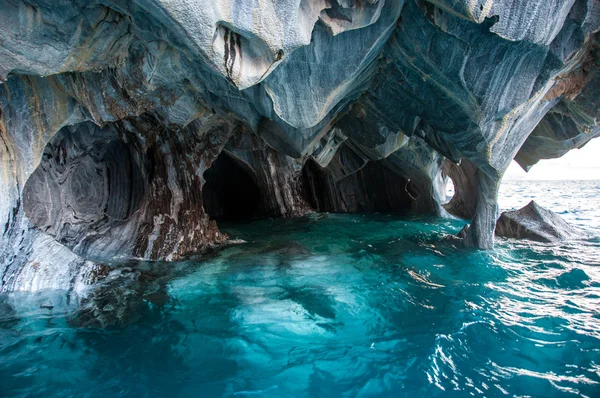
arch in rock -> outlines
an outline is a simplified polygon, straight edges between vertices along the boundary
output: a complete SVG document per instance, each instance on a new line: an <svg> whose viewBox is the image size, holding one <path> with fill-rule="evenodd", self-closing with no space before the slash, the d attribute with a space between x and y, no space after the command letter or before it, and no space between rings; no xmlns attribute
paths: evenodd
<svg viewBox="0 0 600 398"><path fill-rule="evenodd" d="M239 161L234 160L223 151L204 173L203 197L204 211L214 220L237 221L247 221L257 216L261 199L261 192L250 169Z"/></svg>

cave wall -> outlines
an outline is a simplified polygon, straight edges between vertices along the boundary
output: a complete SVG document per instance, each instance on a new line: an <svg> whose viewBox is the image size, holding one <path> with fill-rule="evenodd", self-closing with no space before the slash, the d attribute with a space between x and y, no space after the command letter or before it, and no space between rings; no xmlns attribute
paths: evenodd
<svg viewBox="0 0 600 398"><path fill-rule="evenodd" d="M447 210L472 221L464 236L467 246L492 248L500 179L513 157L526 169L542 158L557 157L599 135L598 118L600 5L594 0L447 0L309 1L293 2L121 0L5 0L0 11L0 221L3 230L0 245L2 290L42 288L54 284L49 274L88 275L102 263L127 259L180 259L226 239L206 214L203 195L206 170L223 155L236 164L254 181L260 197L254 217L290 217L316 210L339 211L386 211L443 215ZM458 195L443 209L445 176L453 177Z"/></svg>
<svg viewBox="0 0 600 398"><path fill-rule="evenodd" d="M221 151L225 142L235 126L216 116L211 115L197 119L179 132L164 130L160 121L149 117L144 117L112 123L101 129L90 121L65 127L56 134L44 149L41 163L28 179L23 192L23 208L28 219L39 229L84 258L101 260L120 259L176 260L198 251L203 246L224 240L213 222L209 221L203 210L202 185L202 174ZM186 157L178 157L176 153L187 153Z"/></svg>

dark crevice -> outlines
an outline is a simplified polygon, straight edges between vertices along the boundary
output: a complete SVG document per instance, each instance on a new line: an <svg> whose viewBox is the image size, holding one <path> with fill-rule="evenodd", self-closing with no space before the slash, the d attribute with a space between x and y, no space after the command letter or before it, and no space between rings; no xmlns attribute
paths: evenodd
<svg viewBox="0 0 600 398"><path fill-rule="evenodd" d="M319 166L312 159L308 159L305 164L302 170L303 186L305 187L306 197L308 202L312 208L318 211L327 211L327 209L331 207L327 202L327 195L321 195L318 193L324 193L327 185L327 179L325 174Z"/></svg>
<svg viewBox="0 0 600 398"><path fill-rule="evenodd" d="M231 222L242 222L251 220L256 217L260 202L260 191L254 179L242 165L222 152L217 159L204 174L205 182L203 190L204 211L214 220L223 220Z"/></svg>

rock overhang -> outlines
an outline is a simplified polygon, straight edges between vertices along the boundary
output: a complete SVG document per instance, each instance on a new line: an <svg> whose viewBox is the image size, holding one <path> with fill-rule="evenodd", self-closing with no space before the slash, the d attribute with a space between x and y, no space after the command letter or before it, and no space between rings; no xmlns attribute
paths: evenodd
<svg viewBox="0 0 600 398"><path fill-rule="evenodd" d="M465 241L477 247L491 248L497 211L496 196L502 174L514 156L526 168L542 158L556 157L600 134L597 121L598 31L600 24L595 3L578 0L529 1L507 0L366 1L294 1L276 2L179 0L25 2L10 0L0 12L2 30L0 50L0 129L3 137L0 217L5 229L1 245L4 281L30 261L18 254L41 233L20 205L29 179L36 174L46 147L64 129L111 129L144 160L143 201L153 198L165 208L145 214L146 222L94 237L84 230L81 241L97 240L95 245L66 244L81 257L128 255L154 259L177 258L218 238L202 209L203 173L223 151L249 166L260 185L273 199L264 204L266 215L293 216L309 210L302 168L310 158L321 170L317 173L328 209L361 208L358 202L341 205L340 192L367 202L369 197L352 196L361 186L360 177L381 166L408 182L403 189L418 200L408 207L414 211L442 214L440 185L449 173L455 182L457 197L445 207L473 220ZM399 184L399 180L385 177L379 184ZM197 239L193 231L204 231L210 238ZM404 191L390 191L400 201Z"/></svg>

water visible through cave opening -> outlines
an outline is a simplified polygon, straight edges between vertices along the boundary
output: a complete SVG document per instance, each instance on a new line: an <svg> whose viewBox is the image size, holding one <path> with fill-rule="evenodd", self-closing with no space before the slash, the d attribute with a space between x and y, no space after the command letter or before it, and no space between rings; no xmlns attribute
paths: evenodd
<svg viewBox="0 0 600 398"><path fill-rule="evenodd" d="M248 221L255 217L260 203L260 192L254 179L241 163L234 160L222 152L217 159L208 170L204 173L205 183L203 190L204 209L211 219L238 222Z"/></svg>
<svg viewBox="0 0 600 398"><path fill-rule="evenodd" d="M454 196L456 191L455 192L455 188L453 180L448 176L446 180L444 189L445 197L445 198L442 203L444 205L450 202Z"/></svg>

